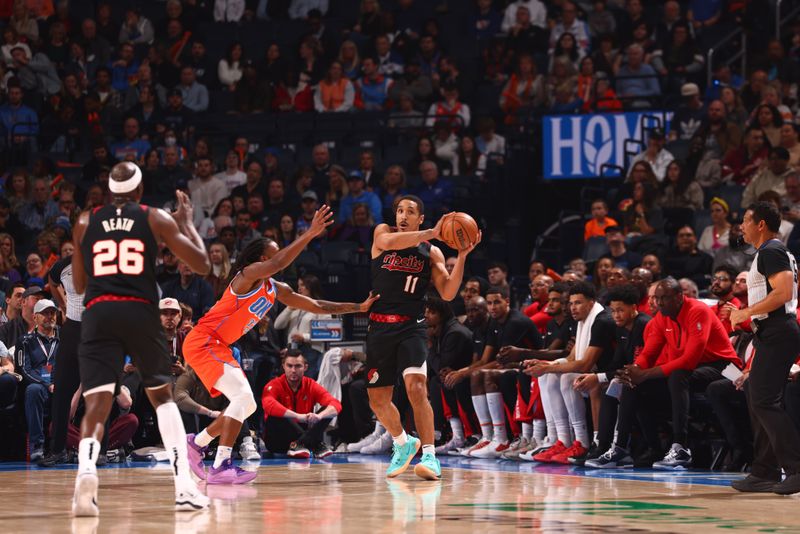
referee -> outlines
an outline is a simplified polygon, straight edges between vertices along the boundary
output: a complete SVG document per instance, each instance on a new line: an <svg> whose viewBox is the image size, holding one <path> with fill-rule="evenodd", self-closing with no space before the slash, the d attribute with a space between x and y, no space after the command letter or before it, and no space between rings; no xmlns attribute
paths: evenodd
<svg viewBox="0 0 800 534"><path fill-rule="evenodd" d="M70 458L66 448L67 432L71 402L75 392L80 385L79 366L77 352L81 336L81 318L83 311L83 295L76 292L73 283L71 257L65 257L54 264L48 274L48 281L54 298L62 309L66 308L66 319L60 331L60 342L55 356L54 381L54 395L51 413L53 428L50 454L38 462L39 467L51 467L56 465L69 463Z"/></svg>
<svg viewBox="0 0 800 534"><path fill-rule="evenodd" d="M744 492L776 493L786 495L800 492L800 435L782 405L783 394L791 366L800 352L800 328L796 320L798 271L795 259L777 237L782 217L773 203L758 202L748 207L741 226L745 241L757 250L747 277L749 307L732 311L730 319L733 327L751 317L756 351L746 385L746 391L754 438L754 461L750 476L732 483L734 489ZM781 483L781 468L788 476Z"/></svg>

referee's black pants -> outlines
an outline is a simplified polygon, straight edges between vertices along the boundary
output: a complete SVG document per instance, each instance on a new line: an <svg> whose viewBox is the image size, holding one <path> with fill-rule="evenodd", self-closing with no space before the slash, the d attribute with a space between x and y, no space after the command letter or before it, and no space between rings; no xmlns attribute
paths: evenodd
<svg viewBox="0 0 800 534"><path fill-rule="evenodd" d="M66 446L69 415L72 397L80 385L78 351L81 335L81 322L67 319L60 330L60 339L55 358L55 365L53 381L54 385L54 391L51 412L52 425L51 448L51 453L59 453L65 450Z"/></svg>
<svg viewBox="0 0 800 534"><path fill-rule="evenodd" d="M759 326L754 341L756 351L746 385L748 403L754 439L754 461L752 467L752 475L776 481L781 481L781 467L789 475L800 473L800 434L782 404L785 387L791 366L797 358L800 347L800 329L793 315L785 318L767 320L768 324Z"/></svg>

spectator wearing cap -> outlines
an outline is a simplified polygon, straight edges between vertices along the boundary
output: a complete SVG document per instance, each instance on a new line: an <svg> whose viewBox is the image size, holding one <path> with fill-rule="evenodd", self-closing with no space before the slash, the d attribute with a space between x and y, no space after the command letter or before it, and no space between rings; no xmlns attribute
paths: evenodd
<svg viewBox="0 0 800 534"><path fill-rule="evenodd" d="M605 230L606 241L609 251L608 255L603 256L612 259L615 267L622 267L631 270L641 265L642 260L642 256L635 252L626 250L625 236L620 226L607 226Z"/></svg>
<svg viewBox="0 0 800 534"><path fill-rule="evenodd" d="M131 43L135 45L148 45L153 42L155 33L153 25L151 21L140 13L138 9L128 9L125 15L125 19L120 29L118 43Z"/></svg>
<svg viewBox="0 0 800 534"><path fill-rule="evenodd" d="M36 302L33 311L34 329L32 333L24 335L15 346L15 354L26 385L25 398L25 409L31 452L30 458L32 462L43 458L44 436L44 416L53 391L52 374L55 361L54 357L58 344L58 332L56 324L57 307L52 300L44 299Z"/></svg>
<svg viewBox="0 0 800 534"><path fill-rule="evenodd" d="M666 175L667 168L671 162L675 159L672 153L664 148L665 138L663 131L659 129L655 129L650 131L647 144L647 148L633 158L630 163L631 170L636 162L643 161L649 163L658 181L663 182Z"/></svg>
<svg viewBox="0 0 800 534"><path fill-rule="evenodd" d="M199 320L211 307L214 303L213 289L203 278L194 273L186 263L179 261L178 266L179 278L171 280L161 285L162 291L165 298L170 297L188 306L192 311L192 316L195 320Z"/></svg>
<svg viewBox="0 0 800 534"><path fill-rule="evenodd" d="M353 170L349 175L347 180L348 192L341 200L336 217L337 224L343 224L351 218L354 205L358 203L363 203L367 205L374 221L376 225L382 223L382 210L380 200L376 194L370 191L366 190L366 183L362 172L358 170Z"/></svg>
<svg viewBox="0 0 800 534"><path fill-rule="evenodd" d="M182 312L179 302L175 298L167 297L159 300L159 306L161 325L165 335L168 351L171 359L173 375L179 376L185 372L184 361L182 349L186 333L179 328L181 324L182 316Z"/></svg>
<svg viewBox="0 0 800 534"><path fill-rule="evenodd" d="M691 83L684 83L681 88L682 104L678 107L672 120L672 125L670 136L674 139L685 141L690 140L699 129L705 116L705 112L698 85Z"/></svg>
<svg viewBox="0 0 800 534"><path fill-rule="evenodd" d="M39 132L39 119L37 114L34 110L23 103L24 92L17 78L13 78L8 81L7 102L0 107L0 126L2 126L0 133L4 137L9 141L13 140L16 142L28 140L34 141Z"/></svg>
<svg viewBox="0 0 800 534"><path fill-rule="evenodd" d="M741 207L745 209L755 202L760 195L767 191L775 191L782 197L786 196L785 177L795 172L793 168L789 166L789 153L784 147L775 147L770 150L767 166L757 173L746 187L743 193Z"/></svg>
<svg viewBox="0 0 800 534"><path fill-rule="evenodd" d="M419 171L422 178L422 184L413 192L423 201L425 208L425 224L433 226L441 216L451 211L453 200L453 185L451 181L447 179L440 178L437 165L432 161L423 161L419 166ZM380 223L376 219L376 224Z"/></svg>
<svg viewBox="0 0 800 534"><path fill-rule="evenodd" d="M198 82L194 68L190 66L186 66L181 69L180 84L178 87L181 91L183 99L183 104L190 110L196 113L206 111L209 106L209 97L208 88L204 85Z"/></svg>

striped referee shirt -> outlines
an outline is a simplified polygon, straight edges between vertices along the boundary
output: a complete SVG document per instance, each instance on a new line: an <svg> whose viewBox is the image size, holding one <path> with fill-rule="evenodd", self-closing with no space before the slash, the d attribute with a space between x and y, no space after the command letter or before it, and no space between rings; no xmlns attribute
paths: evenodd
<svg viewBox="0 0 800 534"><path fill-rule="evenodd" d="M779 239L773 239L762 244L757 251L747 276L748 296L748 305L751 306L765 299L773 289L769 283L769 277L784 271L792 271L794 282L792 289L792 298L781 307L766 314L753 315L751 319L758 320L776 317L796 315L798 292L797 288L798 270L795 258L787 249Z"/></svg>
<svg viewBox="0 0 800 534"><path fill-rule="evenodd" d="M77 293L73 282L71 258L67 257L56 262L51 268L49 274L49 278L57 285L62 286L66 295L66 317L70 320L80 322L82 314L84 310L83 299L84 295Z"/></svg>

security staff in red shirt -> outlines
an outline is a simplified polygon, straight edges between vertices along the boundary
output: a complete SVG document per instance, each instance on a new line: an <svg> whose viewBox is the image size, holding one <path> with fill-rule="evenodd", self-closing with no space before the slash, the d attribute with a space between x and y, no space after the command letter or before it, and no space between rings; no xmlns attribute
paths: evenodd
<svg viewBox="0 0 800 534"><path fill-rule="evenodd" d="M323 433L330 423L342 410L341 403L313 379L303 376L309 365L299 350L289 349L282 363L284 374L267 383L262 394L262 405L266 420L264 442L271 452L286 453L293 458L309 458L313 452L315 458L322 459L334 453L323 441ZM318 413L313 410L316 403L323 407Z"/></svg>
<svg viewBox="0 0 800 534"><path fill-rule="evenodd" d="M668 392L672 405L673 445L662 460L653 463L654 469L671 469L684 468L692 464L691 452L687 447L690 391L704 392L709 383L722 378L721 371L729 364L741 365L724 327L711 308L702 302L683 296L680 285L674 278L668 277L660 282L655 290L655 297L659 312L649 325L644 348L633 363L624 367L620 377L631 387L635 387L634 394L643 401L637 403L641 421L653 421L652 412L642 417L642 410L648 411L648 405L659 404ZM654 425L645 431L650 447L656 447L657 442Z"/></svg>

